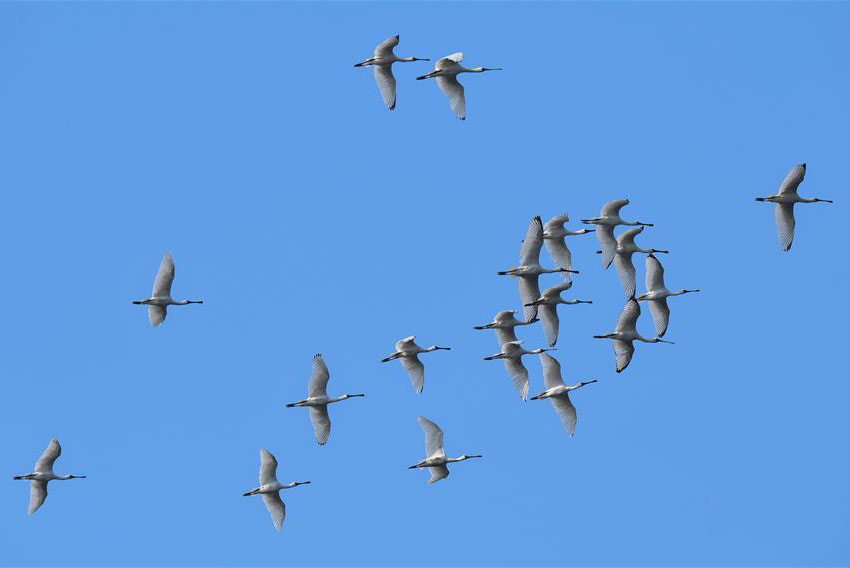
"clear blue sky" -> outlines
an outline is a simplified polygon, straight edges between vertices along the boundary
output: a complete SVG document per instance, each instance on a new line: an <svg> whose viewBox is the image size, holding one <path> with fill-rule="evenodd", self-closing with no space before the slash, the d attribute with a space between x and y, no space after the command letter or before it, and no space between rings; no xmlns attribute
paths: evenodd
<svg viewBox="0 0 850 568"><path fill-rule="evenodd" d="M850 3L465 4L3 3L0 7L0 188L0 229L4 259L0 418L2 565L844 565L850 557L850 507L846 357L847 250L842 247L848 184ZM580 273L567 297L594 299L593 306L563 307L558 357L568 382L597 377L600 382L577 393L578 433L568 440L549 403L519 401L500 363L480 360L498 350L492 333L471 330L501 309L520 308L516 284L495 274L514 263L529 218L569 212L575 219L596 214L604 201L630 197L624 216L656 223L638 242L672 251L663 259L670 288L702 288L701 294L672 299L671 345L640 345L629 369L616 376L611 344L590 337L612 330L623 301L615 271L601 271L593 235L570 240ZM393 34L402 34L398 55L434 58L464 50L468 66L504 66L505 72L465 77L469 119L457 121L435 83L414 81L431 63L397 64L398 109L384 109L370 71L351 67ZM326 448L315 445L306 411L282 406L305 395L312 355L322 351L332 373L330 393L365 392L368 396L333 406L334 432ZM752 200L775 192L788 169L804 160L810 166L800 193L837 200L798 208L797 238L789 254L779 252L771 207ZM44 508L27 518L27 487L8 478L27 471L52 435L64 444L58 472L87 474L89 479L55 484ZM312 479L313 484L284 493L289 511L282 534L275 533L260 499L239 496L255 485L261 446L277 454L281 481ZM173 309L162 329L152 329L134 300L149 293L161 255L171 249L177 262L174 296L205 299L207 304ZM451 478L429 487L426 474L405 469L424 455L420 413L443 426L449 454L482 453L486 458L453 466ZM416 397L399 364L378 364L399 338L412 335L454 350L427 355L426 392ZM530 349L543 345L542 329L519 330ZM538 360L527 359L535 392L543 386ZM638 289L643 290L643 262L638 258ZM647 312L638 327L652 333Z"/></svg>

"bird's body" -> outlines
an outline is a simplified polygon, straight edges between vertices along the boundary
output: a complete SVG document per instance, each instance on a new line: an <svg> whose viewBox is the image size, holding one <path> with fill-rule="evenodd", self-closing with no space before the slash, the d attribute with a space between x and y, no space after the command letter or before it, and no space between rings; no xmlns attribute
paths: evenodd
<svg viewBox="0 0 850 568"><path fill-rule="evenodd" d="M529 351L523 348L521 341L513 341L504 344L500 353L495 354L484 358L486 360L494 360L499 359L503 360L505 368L515 387L523 400L526 400L529 387L529 379L528 372L521 360L522 355L537 354L552 350L541 348Z"/></svg>
<svg viewBox="0 0 850 568"><path fill-rule="evenodd" d="M409 376L413 387L417 393L421 394L424 388L424 366L418 358L418 354L439 350L449 350L452 348L433 345L427 348L423 348L415 343L415 336L411 336L400 340L395 344L395 352L389 356L381 360L381 362L388 362L399 358Z"/></svg>
<svg viewBox="0 0 850 568"><path fill-rule="evenodd" d="M554 217L547 221L543 228L543 237L546 248L555 263L557 267L567 270L572 270L572 257L571 252L565 241L565 237L586 234L594 231L590 229L582 229L575 231L569 230L565 228L565 223L569 222L569 216L565 214ZM564 272L563 277L566 282L571 281L570 272Z"/></svg>
<svg viewBox="0 0 850 568"><path fill-rule="evenodd" d="M570 438L575 432L577 421L577 416L575 408L570 400L569 393L586 385L598 382L594 379L571 386L565 385L562 378L560 363L547 353L541 353L540 358L543 369L544 382L547 389L538 395L531 398L531 400L539 400L548 398L559 415Z"/></svg>
<svg viewBox="0 0 850 568"><path fill-rule="evenodd" d="M625 294L626 299L634 297L636 287L635 270L632 259L634 253L643 253L647 254L658 253L667 253L670 251L653 249L643 249L637 246L634 238L644 230L643 225L624 232L617 239L617 245L613 260Z"/></svg>
<svg viewBox="0 0 850 568"><path fill-rule="evenodd" d="M53 466L55 462L61 454L61 447L57 438L52 438L48 445L37 461L34 468L35 471L31 473L13 477L14 480L27 480L31 481L30 500L28 510L29 515L34 514L43 504L47 496L47 486L49 481L85 478L87 476L67 475L62 476L56 475L53 471Z"/></svg>
<svg viewBox="0 0 850 568"><path fill-rule="evenodd" d="M462 73L481 73L487 71L503 70L499 68L467 68L459 64L465 56L461 51L439 59L435 64L435 70L417 78L417 80L432 78L436 79L439 87L443 93L449 100L451 108L459 120L466 120L466 104L464 87L458 80L457 76Z"/></svg>
<svg viewBox="0 0 850 568"><path fill-rule="evenodd" d="M537 318L527 321L518 320L514 315L518 312L511 310L497 312L492 322L484 325L473 327L477 330L493 329L496 333L498 342L500 347L507 343L517 341L517 337L515 331L515 327L529 325L539 321Z"/></svg>
<svg viewBox="0 0 850 568"><path fill-rule="evenodd" d="M379 44L375 49L373 57L353 66L360 67L372 66L374 70L374 76L383 100L385 104L390 111L394 110L396 105L396 81L392 71L392 64L398 62L430 61L427 59L412 57L400 58L396 56L393 50L399 43L400 36L396 35Z"/></svg>
<svg viewBox="0 0 850 568"><path fill-rule="evenodd" d="M645 338L638 333L636 327L640 312L639 302L632 298L627 301L619 317L615 331L604 335L594 336L594 338L613 340L616 358L616 370L619 374L630 364L634 351L633 341L640 341L646 343L673 343L656 337L652 338Z"/></svg>
<svg viewBox="0 0 850 568"><path fill-rule="evenodd" d="M620 210L631 202L627 199L621 199L606 203L602 208L599 216L582 220L582 223L596 225L596 230L597 238L602 249L602 263L604 268L608 268L612 261L616 252L617 246L617 241L614 235L614 228L619 225L634 226L652 226L652 224L646 223L639 221L624 221L620 215Z"/></svg>
<svg viewBox="0 0 850 568"><path fill-rule="evenodd" d="M316 354L313 359L312 370L308 390L308 398L294 403L287 404L286 407L310 407L310 415L315 437L319 445L324 445L328 440L331 428L331 423L327 406L353 397L365 397L365 394L345 394L339 397L328 397L327 392L327 384L330 377L328 369L321 354Z"/></svg>
<svg viewBox="0 0 850 568"><path fill-rule="evenodd" d="M447 464L463 461L473 458L481 458L481 455L462 455L456 458L450 458L446 456L443 444L443 432L435 423L424 417L420 416L419 419L420 426L425 434L426 442L426 458L416 464L409 466L409 469L430 468L431 476L429 483L434 483L448 476L449 472Z"/></svg>
<svg viewBox="0 0 850 568"><path fill-rule="evenodd" d="M282 484L277 480L276 471L278 463L275 457L265 449L260 449L260 455L261 461L259 479L260 486L243 494L245 496L261 495L265 505L271 516L274 526L277 531L281 530L286 511L285 506L279 494L280 490L292 488L297 486L311 483L311 481Z"/></svg>
<svg viewBox="0 0 850 568"><path fill-rule="evenodd" d="M576 271L559 267L548 269L540 265L540 253L544 240L542 219L538 215L531 220L527 229L526 236L521 245L519 265L497 274L519 277L519 290L526 322L531 322L537 315L537 307L532 303L540 297L539 282L539 274L552 273L579 273Z"/></svg>
<svg viewBox="0 0 850 568"><path fill-rule="evenodd" d="M203 304L203 301L182 300L178 301L174 300L171 296L171 290L172 284L175 274L175 267L172 255L170 253L166 253L163 258L155 280L152 294L149 298L137 301L133 301L133 304L140 305L148 305L148 313L150 322L153 327L157 327L163 323L167 314L167 306L174 305Z"/></svg>
<svg viewBox="0 0 850 568"><path fill-rule="evenodd" d="M559 332L559 318L557 312L557 304L573 305L578 304L589 304L593 301L577 300L564 300L560 294L565 291L571 288L572 282L566 282L545 290L532 304L538 306L538 314L542 322L545 336L550 347L554 347L557 341Z"/></svg>
<svg viewBox="0 0 850 568"><path fill-rule="evenodd" d="M786 252L790 249L793 242L795 229L794 204L799 203L813 203L820 202L833 203L833 201L819 198L804 198L798 195L798 188L805 176L807 164L803 163L794 167L787 175L780 186L779 194L762 198L756 198L756 201L774 203L776 204L775 217L781 249Z"/></svg>
<svg viewBox="0 0 850 568"><path fill-rule="evenodd" d="M639 301L645 301L649 303L656 331L657 337L663 337L666 332L669 321L669 307L667 303L667 297L682 295L701 291L697 289L684 289L674 292L667 289L664 282L664 269L660 262L653 254L648 254L646 261L646 284L647 292L636 298Z"/></svg>

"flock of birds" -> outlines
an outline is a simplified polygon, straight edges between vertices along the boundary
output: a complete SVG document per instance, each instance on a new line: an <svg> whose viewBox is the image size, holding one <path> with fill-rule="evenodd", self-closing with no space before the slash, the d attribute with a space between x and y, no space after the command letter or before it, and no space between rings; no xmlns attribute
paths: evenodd
<svg viewBox="0 0 850 568"><path fill-rule="evenodd" d="M614 264L626 298L614 331L592 337L613 340L617 373L625 370L633 358L635 341L646 343L672 343L661 338L667 333L670 317L668 298L700 291L696 289L668 290L664 280L664 269L656 254L668 254L667 250L640 248L634 240L650 223L624 220L619 213L630 201L623 199L605 203L599 216L581 220L595 229L567 230L568 215L555 216L544 225L539 215L531 220L521 246L519 264L497 274L517 279L523 319L517 319L518 310L500 310L490 322L473 329L495 331L500 351L484 360L502 360L507 374L523 400L527 399L530 383L528 370L521 360L524 355L539 355L545 389L530 400L549 399L570 437L576 432L577 414L569 393L598 381L591 379L569 386L564 383L560 364L550 353L558 342L559 326L558 305L590 304L592 300L564 299L561 295L572 287L572 275L580 273L572 268L572 256L565 238L595 232L604 269ZM332 431L328 405L365 395L361 393L329 397L327 391L330 372L321 354L315 354L306 398L285 406L309 408L315 438L320 446L327 443ZM795 228L794 207L796 203L833 202L825 199L799 197L797 190L807 171L804 163L794 167L781 184L778 194L756 200L776 204L776 221L781 249L788 252L793 241ZM259 486L243 494L247 496L261 495L276 530L281 530L285 515L285 506L279 491L307 484L311 481L282 483L276 479L277 461L269 451L261 448ZM203 304L201 300L174 300L170 294L176 268L172 256L167 253L160 264L151 296L132 303L148 306L148 317L153 328L162 325L166 319L168 306ZM449 476L448 464L483 456L465 454L455 458L447 457L444 449L443 432L433 421L421 416L417 419L425 435L425 457L409 469L429 468L431 484ZM52 467L62 452L58 440L53 438L36 463L34 472L13 478L31 482L28 514L34 514L45 502L49 481L86 478L78 475L55 475ZM458 118L466 117L463 86L456 80L459 73L495 70L484 68L469 69L461 66L462 52L437 60L434 71L418 78L436 78ZM399 36L395 36L378 45L373 57L355 66L372 66L385 104L391 110L395 109L396 83L392 71L392 63L424 60L416 57L397 58L392 50L399 42ZM394 352L380 361L400 360L416 392L422 394L425 382L425 367L418 355L451 348L434 345L423 349L411 336L397 341ZM539 323L549 347L526 350L516 334L515 328ZM637 332L637 324L641 311L639 302L648 302L656 335L648 339ZM635 253L646 254L646 292L636 296L636 271L632 260ZM542 274L557 274L562 280L540 293L539 279ZM540 253L544 245L555 266L546 269L540 262ZM616 226L634 226L618 235L614 233Z"/></svg>

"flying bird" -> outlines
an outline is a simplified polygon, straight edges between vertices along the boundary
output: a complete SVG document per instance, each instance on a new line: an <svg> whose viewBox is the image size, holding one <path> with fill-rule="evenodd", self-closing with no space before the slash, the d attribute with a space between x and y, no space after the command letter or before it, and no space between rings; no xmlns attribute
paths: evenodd
<svg viewBox="0 0 850 568"><path fill-rule="evenodd" d="M375 79L384 102L390 111L394 110L396 105L396 81L392 71L392 63L399 62L430 61L429 59L412 57L398 58L392 49L399 44L400 35L396 35L384 41L375 48L373 57L353 66L358 67L373 66Z"/></svg>
<svg viewBox="0 0 850 568"><path fill-rule="evenodd" d="M449 350L452 348L433 345L427 348L422 348L415 343L415 336L411 336L397 341L395 347L396 351L389 356L381 360L381 362L388 362L396 359L400 359L402 364L409 376L414 390L419 394L423 393L425 379L424 372L424 367L417 354L439 350Z"/></svg>
<svg viewBox="0 0 850 568"><path fill-rule="evenodd" d="M190 300L186 300L176 301L171 298L171 288L175 273L175 267L173 258L170 253L166 253L163 258L156 277L151 298L131 302L137 305L148 305L148 314L150 322L153 327L159 327L164 321L167 314L167 306L172 305L203 304L203 300L194 301Z"/></svg>
<svg viewBox="0 0 850 568"><path fill-rule="evenodd" d="M572 257L570 249L566 246L565 237L568 236L580 235L593 232L593 229L582 229L575 231L565 229L564 225L569 221L569 214L564 214L553 217L544 225L543 236L545 245L549 254L555 262L556 266L568 270L572 269ZM566 271L563 275L565 281L570 282L570 273Z"/></svg>
<svg viewBox="0 0 850 568"><path fill-rule="evenodd" d="M529 351L523 348L521 341L512 341L502 345L502 350L498 353L484 358L484 360L492 360L501 359L509 376L513 382L522 399L526 400L527 394L529 387L529 380L528 371L520 359L524 355L537 354L552 350L541 348Z"/></svg>
<svg viewBox="0 0 850 568"><path fill-rule="evenodd" d="M465 56L461 51L439 59L435 64L435 70L417 78L417 80L436 78L439 87L443 93L449 100L451 108L459 120L466 120L466 104L463 84L459 83L457 76L461 73L481 73L487 71L503 70L499 68L466 68L459 64Z"/></svg>
<svg viewBox="0 0 850 568"><path fill-rule="evenodd" d="M28 515L32 515L41 507L45 500L48 493L47 489L49 481L58 480L65 480L85 478L87 476L72 475L58 476L53 471L54 464L61 454L61 447L57 438L52 438L46 448L37 461L35 465L35 472L19 476L12 477L15 480L30 480L30 498L28 510Z"/></svg>
<svg viewBox="0 0 850 568"><path fill-rule="evenodd" d="M667 301L668 297L698 292L700 289L683 289L676 292L672 292L666 288L664 281L664 269L661 263L653 254L649 254L646 259L646 284L647 292L636 299L640 301L648 301L653 318L657 337L663 337L668 327L670 311Z"/></svg>
<svg viewBox="0 0 850 568"><path fill-rule="evenodd" d="M632 257L635 252L648 254L657 253L666 253L670 252L666 250L650 249L643 249L637 246L635 242L635 237L643 231L645 227L641 226L624 232L617 238L617 244L614 259L614 263L627 299L634 297L636 285L635 276L635 268L633 264Z"/></svg>
<svg viewBox="0 0 850 568"><path fill-rule="evenodd" d="M637 334L636 325L640 312L639 304L633 298L627 301L619 317L615 331L604 335L592 336L597 339L613 339L616 360L616 370L619 374L630 364L634 351L633 341L640 341L646 343L674 343L657 337L649 339Z"/></svg>
<svg viewBox="0 0 850 568"><path fill-rule="evenodd" d="M259 480L260 486L243 494L245 496L261 495L264 503L271 516L275 530L280 531L285 517L286 508L279 494L280 490L287 489L310 483L311 481L282 484L277 480L276 473L278 463L274 455L265 449L260 449L260 467Z"/></svg>
<svg viewBox="0 0 850 568"><path fill-rule="evenodd" d="M519 278L519 290L525 318L528 323L537 316L537 307L530 304L540 297L539 282L539 275L545 273L579 273L577 271L560 267L549 269L543 268L539 263L540 252L544 242L542 221L540 216L536 216L531 221L527 229L526 236L521 245L519 265L504 271L498 272L499 275L507 275Z"/></svg>
<svg viewBox="0 0 850 568"><path fill-rule="evenodd" d="M330 377L328 368L321 354L316 354L313 359L311 375L308 390L308 398L294 403L287 404L286 407L310 407L310 416L314 429L315 437L319 445L324 445L328 440L331 428L331 423L328 411L328 405L355 397L365 397L365 394L345 394L339 397L327 397L327 384Z"/></svg>
<svg viewBox="0 0 850 568"><path fill-rule="evenodd" d="M787 252L791 247L794 237L795 224L794 209L794 203L813 203L820 202L833 203L833 201L819 198L803 198L798 195L798 187L803 180L806 172L806 162L793 167L780 186L779 194L761 198L756 198L756 201L776 203L775 217L781 249Z"/></svg>
<svg viewBox="0 0 850 568"><path fill-rule="evenodd" d="M475 326L474 329L481 330L492 329L496 331L497 339L500 347L506 343L518 341L515 331L515 327L533 324L539 320L536 317L529 321L523 321L516 319L515 314L518 312L515 310L499 311L494 317L493 321L487 324L479 326Z"/></svg>
<svg viewBox="0 0 850 568"><path fill-rule="evenodd" d="M462 455L456 458L450 458L446 457L443 445L443 432L435 423L424 417L420 416L418 419L421 427L425 434L426 458L414 465L407 469L430 468L431 477L428 483L431 484L448 477L449 471L446 464L459 462L474 458L480 458L484 456L480 455Z"/></svg>
<svg viewBox="0 0 850 568"><path fill-rule="evenodd" d="M603 267L607 269L613 259L617 246L617 242L614 236L614 227L619 225L634 226L654 226L651 224L638 221L630 222L622 219L619 213L622 208L631 202L627 199L621 199L606 203L602 208L600 216L582 220L583 223L596 225L596 232L598 241L602 248L602 261Z"/></svg>
<svg viewBox="0 0 850 568"><path fill-rule="evenodd" d="M576 410L569 397L569 393L586 385L599 382L595 379L567 387L563 382L560 363L547 353L541 353L540 358L543 369L544 381L546 390L530 400L540 400L548 398L559 415L569 436L573 436L576 430L577 418Z"/></svg>
<svg viewBox="0 0 850 568"><path fill-rule="evenodd" d="M545 290L540 297L530 304L538 306L538 314L542 322L545 336L550 347L554 347L558 339L559 327L559 318L557 312L557 304L573 305L578 304L591 304L593 301L577 300L565 300L559 295L563 292L571 288L572 282L566 282Z"/></svg>

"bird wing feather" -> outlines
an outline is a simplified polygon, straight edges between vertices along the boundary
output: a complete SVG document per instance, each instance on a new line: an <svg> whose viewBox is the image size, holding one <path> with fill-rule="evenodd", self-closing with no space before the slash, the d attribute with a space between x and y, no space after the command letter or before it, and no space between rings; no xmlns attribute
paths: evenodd
<svg viewBox="0 0 850 568"><path fill-rule="evenodd" d="M412 385L414 389L418 394L422 393L424 389L425 375L424 364L419 360L418 356L414 354L414 355L402 357L401 362L409 376Z"/></svg>
<svg viewBox="0 0 850 568"><path fill-rule="evenodd" d="M459 120L466 120L466 110L465 93L463 85L459 82L456 76L437 76L436 80L439 87L443 93L449 100L451 109Z"/></svg>
<svg viewBox="0 0 850 568"><path fill-rule="evenodd" d="M560 417L565 429L570 437L573 436L576 430L577 418L576 410L569 397L569 392L562 393L564 394L549 397L553 406Z"/></svg>
<svg viewBox="0 0 850 568"><path fill-rule="evenodd" d="M805 169L801 163L792 168L781 183L779 193L781 195L797 193L798 187L803 180L805 175Z"/></svg>
<svg viewBox="0 0 850 568"><path fill-rule="evenodd" d="M43 505L48 493L47 488L48 482L46 481L32 480L30 484L30 498L28 510L28 515L32 515Z"/></svg>
<svg viewBox="0 0 850 568"><path fill-rule="evenodd" d="M375 48L374 53L374 57L382 59L387 58L393 55L393 48L399 44L400 39L398 36L394 36L387 39L381 43Z"/></svg>
<svg viewBox="0 0 850 568"><path fill-rule="evenodd" d="M53 466L56 460L61 454L61 447L57 438L52 438L41 455L38 459L35 465L35 472L40 473L53 473Z"/></svg>
<svg viewBox="0 0 850 568"><path fill-rule="evenodd" d="M637 319L641 314L639 304L634 299L630 299L625 304L618 319L617 325L615 329L618 333L634 329L636 328Z"/></svg>
<svg viewBox="0 0 850 568"><path fill-rule="evenodd" d="M259 481L260 485L264 485L275 482L277 481L276 474L278 463L275 457L268 450L262 449L260 451L261 465L260 463Z"/></svg>
<svg viewBox="0 0 850 568"><path fill-rule="evenodd" d="M331 429L331 423L327 405L322 405L318 406L310 406L310 416L313 427L316 440L319 445L323 445L327 443Z"/></svg>
<svg viewBox="0 0 850 568"><path fill-rule="evenodd" d="M327 396L327 385L330 377L328 368L321 354L317 354L313 357L311 375L309 382L308 393L308 397L318 397Z"/></svg>
<svg viewBox="0 0 850 568"><path fill-rule="evenodd" d="M535 304L531 306L526 305L537 300L540 296L539 284L537 275L519 276L519 292L521 301L523 305L523 311L526 322L529 322L537 316L538 308Z"/></svg>
<svg viewBox="0 0 850 568"><path fill-rule="evenodd" d="M669 321L670 310L666 298L660 298L662 299L651 300L649 301L650 309L653 319L657 337L663 337L667 329Z"/></svg>
<svg viewBox="0 0 850 568"><path fill-rule="evenodd" d="M427 459L438 457L444 457L445 455L443 444L443 431L432 421L424 417L420 416L418 420L425 435L425 446Z"/></svg>
<svg viewBox="0 0 850 568"><path fill-rule="evenodd" d="M445 464L440 466L428 467L431 474L431 477L428 482L430 485L449 476L450 472L447 466Z"/></svg>
<svg viewBox="0 0 850 568"><path fill-rule="evenodd" d="M635 268L632 261L632 253L616 253L614 260L614 264L620 279L626 298L631 298L635 295L636 281L636 275Z"/></svg>
<svg viewBox="0 0 850 568"><path fill-rule="evenodd" d="M564 385L561 372L561 365L556 359L547 353L539 353L539 356L543 371L544 384L547 390L555 387Z"/></svg>
<svg viewBox="0 0 850 568"><path fill-rule="evenodd" d="M547 342L550 347L554 347L558 339L559 327L559 318L557 312L557 306L552 304L541 304L538 308L538 314L541 320L544 332Z"/></svg>
<svg viewBox="0 0 850 568"><path fill-rule="evenodd" d="M556 266L568 270L572 270L571 257L571 252L567 246L563 237L555 239L546 239L545 243L547 250L554 261ZM562 275L565 281L571 281L571 277L569 272L563 272Z"/></svg>
<svg viewBox="0 0 850 568"><path fill-rule="evenodd" d="M505 368L515 387L523 400L526 400L529 387L529 377L528 372L521 360L521 357L515 357L503 358Z"/></svg>
<svg viewBox="0 0 850 568"><path fill-rule="evenodd" d="M610 216L617 216L622 208L630 203L628 199L621 199L609 202L604 205L601 210L601 216L605 217Z"/></svg>
<svg viewBox="0 0 850 568"><path fill-rule="evenodd" d="M616 359L616 370L618 373L623 371L629 364L632 358L634 351L633 342L616 339L613 342Z"/></svg>
<svg viewBox="0 0 850 568"><path fill-rule="evenodd" d="M285 517L285 506L278 491L274 493L266 493L262 494L263 501L267 509L271 516L275 530L281 531L283 522Z"/></svg>
<svg viewBox="0 0 850 568"><path fill-rule="evenodd" d="M374 65L373 70L375 79L384 103L390 110L394 110L396 105L396 80L393 74L391 64L384 65Z"/></svg>
<svg viewBox="0 0 850 568"><path fill-rule="evenodd" d="M175 274L175 265L171 253L166 253L163 258L156 277L152 293L152 297L156 298L163 297L170 297L172 284Z"/></svg>
<svg viewBox="0 0 850 568"><path fill-rule="evenodd" d="M597 225L595 230L597 238L602 250L602 266L607 269L610 265L616 253L617 246L617 242L614 236L613 227L608 225Z"/></svg>
<svg viewBox="0 0 850 568"><path fill-rule="evenodd" d="M161 325L165 320L167 315L167 306L162 306L150 304L148 306L148 314L150 323L152 327L157 327Z"/></svg>
<svg viewBox="0 0 850 568"><path fill-rule="evenodd" d="M783 251L789 251L793 243L795 226L794 207L794 203L776 203L775 214L775 218L777 227L780 246Z"/></svg>
<svg viewBox="0 0 850 568"><path fill-rule="evenodd" d="M526 235L522 243L520 251L520 265L526 266L539 264L540 256L540 252L544 241L542 220L540 216L536 216L530 222L527 228Z"/></svg>
<svg viewBox="0 0 850 568"><path fill-rule="evenodd" d="M648 292L663 289L666 287L664 281L664 270L663 266L660 262L654 255L651 254L647 256L645 265L646 269L646 288Z"/></svg>

